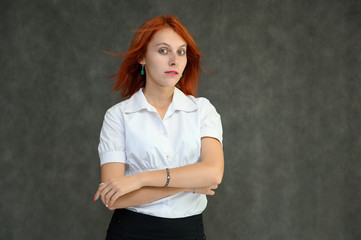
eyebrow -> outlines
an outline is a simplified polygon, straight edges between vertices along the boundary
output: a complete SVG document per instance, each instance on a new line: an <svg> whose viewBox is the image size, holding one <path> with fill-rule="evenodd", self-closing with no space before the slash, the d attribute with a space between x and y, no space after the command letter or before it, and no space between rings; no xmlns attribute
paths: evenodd
<svg viewBox="0 0 361 240"><path fill-rule="evenodd" d="M157 44L154 46L165 45L169 47L171 47L169 44L165 43L158 43L160 44ZM185 47L188 45L184 44L180 46L177 48Z"/></svg>

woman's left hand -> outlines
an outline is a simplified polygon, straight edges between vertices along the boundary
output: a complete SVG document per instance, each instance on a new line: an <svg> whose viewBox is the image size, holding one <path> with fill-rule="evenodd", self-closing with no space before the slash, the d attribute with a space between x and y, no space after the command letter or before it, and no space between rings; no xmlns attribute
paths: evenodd
<svg viewBox="0 0 361 240"><path fill-rule="evenodd" d="M113 205L117 198L126 194L132 192L141 188L142 187L139 180L136 178L136 174L131 176L123 176L109 179L109 180L105 182L100 184L98 189L96 193L95 192L94 201L96 201L100 196L103 202L110 210L112 205Z"/></svg>

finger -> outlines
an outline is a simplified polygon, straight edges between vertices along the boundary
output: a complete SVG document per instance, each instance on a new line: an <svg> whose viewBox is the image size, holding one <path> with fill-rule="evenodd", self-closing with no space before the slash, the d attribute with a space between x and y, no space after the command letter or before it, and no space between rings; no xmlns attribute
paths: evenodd
<svg viewBox="0 0 361 240"><path fill-rule="evenodd" d="M113 195L116 194L116 190L113 189L109 191L105 196L105 203L106 205L110 205L110 202Z"/></svg>
<svg viewBox="0 0 361 240"><path fill-rule="evenodd" d="M108 204L107 203L106 200L106 194L109 193L105 190L104 189L100 195L100 197L104 205Z"/></svg>
<svg viewBox="0 0 361 240"><path fill-rule="evenodd" d="M113 189L112 188L111 186L108 186L102 190L100 194L100 196L102 200L103 203L106 204L106 198L105 198L108 192L109 192Z"/></svg>
<svg viewBox="0 0 361 240"><path fill-rule="evenodd" d="M116 192L111 198L109 202L109 205L112 206L113 206L115 202L121 195L119 192Z"/></svg>
<svg viewBox="0 0 361 240"><path fill-rule="evenodd" d="M96 201L99 197L101 192L104 188L105 186L106 188L106 184L102 183L100 183L98 189L96 193L95 192L94 201Z"/></svg>
<svg viewBox="0 0 361 240"><path fill-rule="evenodd" d="M100 192L100 188L99 186L94 196L94 201L95 201L99 198Z"/></svg>

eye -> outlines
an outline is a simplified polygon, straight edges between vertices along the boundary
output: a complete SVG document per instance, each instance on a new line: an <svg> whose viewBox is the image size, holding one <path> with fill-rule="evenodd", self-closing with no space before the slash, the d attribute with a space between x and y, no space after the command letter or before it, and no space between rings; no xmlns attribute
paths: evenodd
<svg viewBox="0 0 361 240"><path fill-rule="evenodd" d="M186 51L184 50L179 50L178 53L181 57L182 56L186 54Z"/></svg>
<svg viewBox="0 0 361 240"><path fill-rule="evenodd" d="M166 48L162 48L158 51L162 54L164 54L168 53L168 50Z"/></svg>

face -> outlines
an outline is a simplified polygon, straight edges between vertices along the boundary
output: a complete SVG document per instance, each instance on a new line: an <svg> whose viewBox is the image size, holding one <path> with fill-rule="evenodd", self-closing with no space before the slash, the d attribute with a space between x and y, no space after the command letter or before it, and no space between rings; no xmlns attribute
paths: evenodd
<svg viewBox="0 0 361 240"><path fill-rule="evenodd" d="M145 56L139 63L145 65L146 77L146 86L153 85L161 87L174 87L180 79L183 72L186 66L187 62L186 50L187 50L186 42L175 32L171 28L168 28L157 31L154 35L147 47Z"/></svg>

